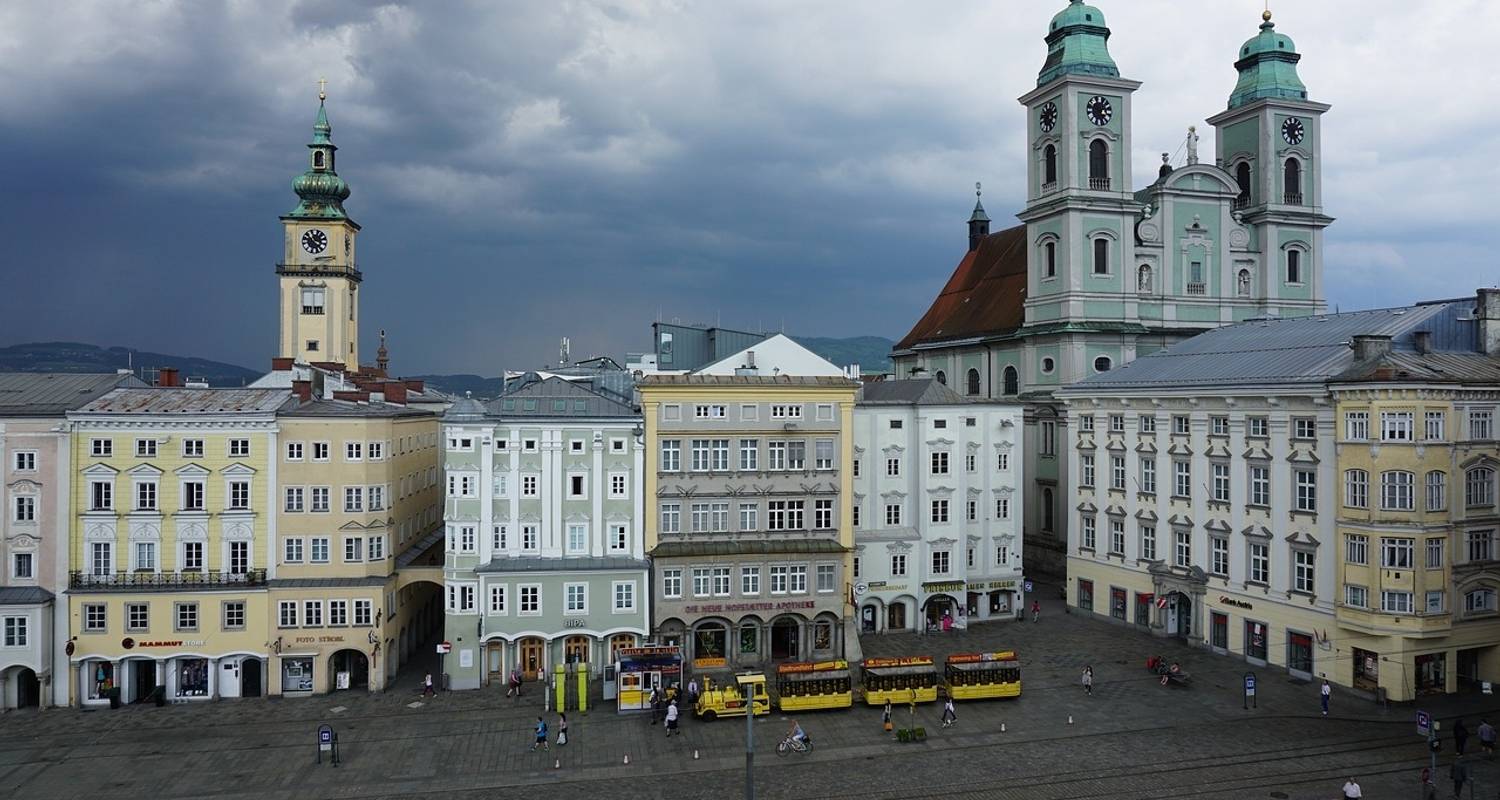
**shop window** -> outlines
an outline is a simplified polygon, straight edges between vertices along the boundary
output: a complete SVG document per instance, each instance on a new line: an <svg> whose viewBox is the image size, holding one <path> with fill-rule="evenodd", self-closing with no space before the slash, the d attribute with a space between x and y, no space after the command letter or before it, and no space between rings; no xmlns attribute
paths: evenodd
<svg viewBox="0 0 1500 800"><path fill-rule="evenodd" d="M1212 647L1224 650L1228 650L1228 618L1225 613L1211 613L1211 622L1210 629L1211 635L1210 642Z"/></svg>
<svg viewBox="0 0 1500 800"><path fill-rule="evenodd" d="M1077 604L1080 609L1091 611L1093 610L1093 582L1088 580L1079 579L1078 584L1078 597Z"/></svg>
<svg viewBox="0 0 1500 800"><path fill-rule="evenodd" d="M1142 626L1149 626L1152 606L1154 599L1154 595L1147 593L1137 593L1135 607L1135 624Z"/></svg>
<svg viewBox="0 0 1500 800"><path fill-rule="evenodd" d="M191 697L206 697L208 693L208 673L209 663L207 659L199 658L181 658L176 660L177 681L176 696L180 698Z"/></svg>
<svg viewBox="0 0 1500 800"><path fill-rule="evenodd" d="M1127 614L1126 610L1127 594L1124 589L1116 588L1111 588L1111 616L1121 621L1125 621Z"/></svg>
<svg viewBox="0 0 1500 800"><path fill-rule="evenodd" d="M283 657L281 661L282 685L282 692L313 692L313 657Z"/></svg>
<svg viewBox="0 0 1500 800"><path fill-rule="evenodd" d="M1245 621L1245 653L1247 658L1264 662L1267 657L1267 649L1266 626L1262 623L1251 621Z"/></svg>

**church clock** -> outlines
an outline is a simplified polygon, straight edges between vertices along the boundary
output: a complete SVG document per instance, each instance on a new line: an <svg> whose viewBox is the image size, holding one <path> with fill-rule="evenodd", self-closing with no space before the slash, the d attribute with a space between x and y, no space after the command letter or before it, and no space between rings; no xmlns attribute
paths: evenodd
<svg viewBox="0 0 1500 800"><path fill-rule="evenodd" d="M1101 126L1108 124L1112 117L1113 110L1108 98L1101 96L1093 96L1086 105L1086 112L1089 119L1094 125Z"/></svg>
<svg viewBox="0 0 1500 800"><path fill-rule="evenodd" d="M321 253L326 249L328 242L328 237L322 230L312 229L305 232L301 238L301 245L306 252L313 255L317 255Z"/></svg>
<svg viewBox="0 0 1500 800"><path fill-rule="evenodd" d="M1289 117L1284 122L1282 126L1281 133L1284 140L1291 145L1297 145L1303 140L1305 131L1304 126L1300 119L1293 117Z"/></svg>
<svg viewBox="0 0 1500 800"><path fill-rule="evenodd" d="M1040 108L1039 117L1039 124L1042 131L1048 133L1053 131L1057 122L1058 116L1058 110L1056 104L1049 101Z"/></svg>

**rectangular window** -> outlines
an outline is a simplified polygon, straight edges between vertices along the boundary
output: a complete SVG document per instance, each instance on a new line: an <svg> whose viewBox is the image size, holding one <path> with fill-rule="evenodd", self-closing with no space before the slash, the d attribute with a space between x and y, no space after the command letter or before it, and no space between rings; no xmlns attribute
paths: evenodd
<svg viewBox="0 0 1500 800"><path fill-rule="evenodd" d="M1294 578L1293 587L1295 591L1311 594L1315 593L1315 555L1313 551L1299 550L1293 550L1293 574Z"/></svg>
<svg viewBox="0 0 1500 800"><path fill-rule="evenodd" d="M1249 505L1269 506L1271 502L1270 492L1271 484L1269 466L1252 466L1248 469L1250 482Z"/></svg>
<svg viewBox="0 0 1500 800"><path fill-rule="evenodd" d="M304 540L299 537L289 537L283 541L283 563L302 563L304 556Z"/></svg>
<svg viewBox="0 0 1500 800"><path fill-rule="evenodd" d="M744 471L758 471L758 457L759 439L740 439L739 444L739 470Z"/></svg>
<svg viewBox="0 0 1500 800"><path fill-rule="evenodd" d="M901 473L900 468L900 458L886 458L886 473L888 477L899 477Z"/></svg>
<svg viewBox="0 0 1500 800"><path fill-rule="evenodd" d="M113 484L108 481L90 481L90 510L101 511L113 510Z"/></svg>
<svg viewBox="0 0 1500 800"><path fill-rule="evenodd" d="M1486 467L1473 467L1466 472L1465 501L1467 506L1494 506L1494 471Z"/></svg>
<svg viewBox="0 0 1500 800"><path fill-rule="evenodd" d="M199 607L197 602L179 602L175 604L175 631L197 631L199 622Z"/></svg>
<svg viewBox="0 0 1500 800"><path fill-rule="evenodd" d="M742 404L740 407L740 416L742 421L758 421L758 406L754 404Z"/></svg>
<svg viewBox="0 0 1500 800"><path fill-rule="evenodd" d="M1153 416L1147 416L1143 415L1138 418L1138 425L1139 433L1145 435L1154 435L1156 432L1156 418Z"/></svg>
<svg viewBox="0 0 1500 800"><path fill-rule="evenodd" d="M540 591L540 586L532 585L523 585L518 587L519 597L519 606L518 613L525 615L537 615L541 614Z"/></svg>
<svg viewBox="0 0 1500 800"><path fill-rule="evenodd" d="M937 524L941 524L949 522L949 501L945 499L940 499L931 501L931 513L930 522Z"/></svg>
<svg viewBox="0 0 1500 800"><path fill-rule="evenodd" d="M14 454L14 471L29 472L36 471L36 451L16 451Z"/></svg>
<svg viewBox="0 0 1500 800"><path fill-rule="evenodd" d="M312 442L312 460L315 462L325 462L329 460L330 446L329 442Z"/></svg>
<svg viewBox="0 0 1500 800"><path fill-rule="evenodd" d="M711 572L709 568L705 567L698 567L693 569L692 573L693 583L693 595L696 597L705 597L710 596L711 590Z"/></svg>
<svg viewBox="0 0 1500 800"><path fill-rule="evenodd" d="M755 531L759 530L758 521L758 505L755 503L741 503L739 506L739 530L744 531Z"/></svg>
<svg viewBox="0 0 1500 800"><path fill-rule="evenodd" d="M1493 418L1494 414L1493 409L1472 409L1468 411L1469 425L1469 440L1486 441L1494 438Z"/></svg>
<svg viewBox="0 0 1500 800"><path fill-rule="evenodd" d="M1115 555L1123 556L1125 547L1125 538L1124 521L1120 519L1110 519L1110 546L1109 553Z"/></svg>
<svg viewBox="0 0 1500 800"><path fill-rule="evenodd" d="M228 441L228 456L231 458L248 458L250 455L250 439L235 438Z"/></svg>
<svg viewBox="0 0 1500 800"><path fill-rule="evenodd" d="M1346 538L1346 563L1357 565L1367 565L1368 553L1368 535L1348 534Z"/></svg>
<svg viewBox="0 0 1500 800"><path fill-rule="evenodd" d="M1056 422L1051 420L1044 420L1039 422L1038 434L1039 438L1039 454L1045 457L1056 456Z"/></svg>
<svg viewBox="0 0 1500 800"><path fill-rule="evenodd" d="M731 591L731 586L730 567L724 566L712 568L712 588L714 596L728 596Z"/></svg>
<svg viewBox="0 0 1500 800"><path fill-rule="evenodd" d="M586 498L587 494L586 487L586 476L582 475L569 475L568 478L569 485L568 496L573 499Z"/></svg>
<svg viewBox="0 0 1500 800"><path fill-rule="evenodd" d="M148 482L141 482L136 484L136 498L135 509L139 511L157 511L157 484L153 481Z"/></svg>
<svg viewBox="0 0 1500 800"><path fill-rule="evenodd" d="M291 513L302 512L304 509L304 487L286 487L284 491L284 511Z"/></svg>
<svg viewBox="0 0 1500 800"><path fill-rule="evenodd" d="M977 521L977 501L971 500L966 501L966 521Z"/></svg>
<svg viewBox="0 0 1500 800"><path fill-rule="evenodd" d="M907 573L907 557L903 554L893 554L891 557L891 575L894 577L904 577Z"/></svg>
<svg viewBox="0 0 1500 800"><path fill-rule="evenodd" d="M1345 506L1351 508L1366 508L1368 500L1367 496L1368 490L1368 473L1364 470L1352 469L1345 471Z"/></svg>
<svg viewBox="0 0 1500 800"><path fill-rule="evenodd" d="M127 603L125 606L127 631L146 631L149 627L149 603Z"/></svg>
<svg viewBox="0 0 1500 800"><path fill-rule="evenodd" d="M1190 418L1186 415L1173 415L1172 418L1173 435L1190 435Z"/></svg>
<svg viewBox="0 0 1500 800"><path fill-rule="evenodd" d="M1425 611L1429 614L1440 614L1444 612L1445 608L1445 592L1438 590L1430 590L1426 592L1426 602Z"/></svg>
<svg viewBox="0 0 1500 800"><path fill-rule="evenodd" d="M1312 417L1298 417L1293 419L1293 433L1295 439L1304 440L1312 440L1316 438L1316 419Z"/></svg>
<svg viewBox="0 0 1500 800"><path fill-rule="evenodd" d="M1382 591L1382 611L1386 613L1400 613L1404 614L1413 612L1413 596L1411 592L1395 591Z"/></svg>
<svg viewBox="0 0 1500 800"><path fill-rule="evenodd" d="M278 626L282 628L290 628L298 626L298 609L296 601L280 601L278 604Z"/></svg>
<svg viewBox="0 0 1500 800"><path fill-rule="evenodd" d="M373 625L373 608L372 601L367 599L357 599L353 601L354 615L353 623L355 626L366 627Z"/></svg>
<svg viewBox="0 0 1500 800"><path fill-rule="evenodd" d="M1230 475L1230 467L1229 463L1215 462L1211 465L1212 477L1212 490L1214 502L1231 503Z"/></svg>
<svg viewBox="0 0 1500 800"><path fill-rule="evenodd" d="M246 605L244 601L225 601L222 605L223 628L227 630L242 629L246 626Z"/></svg>
<svg viewBox="0 0 1500 800"><path fill-rule="evenodd" d="M1123 433L1125 430L1125 417L1121 414L1111 414L1109 417L1109 429L1111 433Z"/></svg>
<svg viewBox="0 0 1500 800"><path fill-rule="evenodd" d="M134 570L139 571L155 571L157 564L157 542L134 542Z"/></svg>
<svg viewBox="0 0 1500 800"><path fill-rule="evenodd" d="M1445 538L1434 537L1426 539L1426 559L1425 564L1428 569L1442 569L1444 562Z"/></svg>
<svg viewBox="0 0 1500 800"><path fill-rule="evenodd" d="M722 405L713 405L702 404L694 406L694 419L724 419L726 416L726 407Z"/></svg>
<svg viewBox="0 0 1500 800"><path fill-rule="evenodd" d="M1082 524L1080 538L1080 545L1081 549L1092 550L1096 549L1096 540L1097 536L1096 529L1096 521L1094 517L1090 516L1081 517Z"/></svg>
<svg viewBox="0 0 1500 800"><path fill-rule="evenodd" d="M508 613L507 600L507 586L503 585L491 585L489 588L489 594L488 613L496 615L503 615Z"/></svg>
<svg viewBox="0 0 1500 800"><path fill-rule="evenodd" d="M681 598L683 587L683 573L681 568L668 568L662 570L662 576L663 596L667 598Z"/></svg>
<svg viewBox="0 0 1500 800"><path fill-rule="evenodd" d="M1229 573L1229 539L1212 535L1210 539L1211 551L1211 571L1214 575L1227 577Z"/></svg>
<svg viewBox="0 0 1500 800"><path fill-rule="evenodd" d="M1153 561L1157 559L1157 550L1156 531L1154 526L1148 525L1140 526L1141 548L1140 555L1143 560Z"/></svg>
<svg viewBox="0 0 1500 800"><path fill-rule="evenodd" d="M1156 493L1156 462L1154 457L1142 457L1139 462L1140 470L1140 480L1139 491L1143 493L1152 494Z"/></svg>
<svg viewBox="0 0 1500 800"><path fill-rule="evenodd" d="M947 551L935 551L931 553L931 571L933 575L945 575L949 573L950 569L950 553Z"/></svg>
<svg viewBox="0 0 1500 800"><path fill-rule="evenodd" d="M363 460L363 442L346 442L346 461L357 462Z"/></svg>
<svg viewBox="0 0 1500 800"><path fill-rule="evenodd" d="M1092 455L1085 454L1080 456L1080 486L1090 488L1094 487L1095 479L1095 457Z"/></svg>
<svg viewBox="0 0 1500 800"><path fill-rule="evenodd" d="M807 575L808 569L806 565L794 565L789 568L789 592L793 594L805 594L808 590Z"/></svg>
<svg viewBox="0 0 1500 800"><path fill-rule="evenodd" d="M1345 412L1345 439L1353 441L1366 441L1369 437L1369 413L1364 411L1354 412Z"/></svg>
<svg viewBox="0 0 1500 800"><path fill-rule="evenodd" d="M14 522L34 522L36 519L36 498L31 496L18 496L14 498L13 515Z"/></svg>
<svg viewBox="0 0 1500 800"><path fill-rule="evenodd" d="M612 583L613 593L613 610L618 613L631 612L635 610L635 581L622 581Z"/></svg>
<svg viewBox="0 0 1500 800"><path fill-rule="evenodd" d="M1247 436L1253 438L1268 438L1269 434L1269 421L1267 417L1263 416L1251 416L1247 418Z"/></svg>
<svg viewBox="0 0 1500 800"><path fill-rule="evenodd" d="M153 458L157 456L158 449L157 447L158 443L156 439L136 439L136 456L143 458Z"/></svg>
<svg viewBox="0 0 1500 800"><path fill-rule="evenodd" d="M803 407L800 405L771 405L771 419L802 419L803 415Z"/></svg>
<svg viewBox="0 0 1500 800"><path fill-rule="evenodd" d="M1446 439L1445 428L1445 411L1426 411L1424 417L1424 439L1428 441L1442 441Z"/></svg>
<svg viewBox="0 0 1500 800"><path fill-rule="evenodd" d="M1381 441L1402 442L1408 442L1414 440L1413 417L1413 412L1381 412Z"/></svg>
<svg viewBox="0 0 1500 800"><path fill-rule="evenodd" d="M110 576L112 569L112 542L92 542L90 549L90 575L97 577Z"/></svg>
<svg viewBox="0 0 1500 800"><path fill-rule="evenodd" d="M900 504L886 504L885 509L886 524L889 526L898 526L902 524L902 510L903 506Z"/></svg>
<svg viewBox="0 0 1500 800"><path fill-rule="evenodd" d="M565 614L587 614L587 584L570 583L565 585Z"/></svg>
<svg viewBox="0 0 1500 800"><path fill-rule="evenodd" d="M13 578L21 580L29 580L35 578L34 563L35 554L31 553L12 553L12 570L11 574Z"/></svg>
<svg viewBox="0 0 1500 800"><path fill-rule="evenodd" d="M250 481L230 481L228 486L229 492L228 510L248 510L250 506Z"/></svg>
<svg viewBox="0 0 1500 800"><path fill-rule="evenodd" d="M368 502L369 510L373 512L385 510L385 486L370 486L367 490Z"/></svg>
<svg viewBox="0 0 1500 800"><path fill-rule="evenodd" d="M1228 436L1230 432L1230 428L1229 417L1217 415L1210 417L1210 431L1211 435L1220 436Z"/></svg>
<svg viewBox="0 0 1500 800"><path fill-rule="evenodd" d="M1008 471L1009 457L1008 453L1004 452L997 453L996 468L999 471Z"/></svg>
<svg viewBox="0 0 1500 800"><path fill-rule="evenodd" d="M628 529L628 525L621 523L611 523L608 528L608 548L611 552L618 553L627 551L629 542Z"/></svg>
<svg viewBox="0 0 1500 800"><path fill-rule="evenodd" d="M330 509L330 487L309 487L310 500L309 509L313 512L328 512Z"/></svg>
<svg viewBox="0 0 1500 800"><path fill-rule="evenodd" d="M776 471L783 471L787 469L788 459L788 442L770 442L768 445L768 469Z"/></svg>
<svg viewBox="0 0 1500 800"><path fill-rule="evenodd" d="M1191 464L1186 460L1174 460L1173 465L1174 474L1173 497L1190 498L1192 493Z"/></svg>
<svg viewBox="0 0 1500 800"><path fill-rule="evenodd" d="M757 566L745 566L740 568L741 580L741 595L754 596L760 594L761 569Z"/></svg>
<svg viewBox="0 0 1500 800"><path fill-rule="evenodd" d="M933 452L931 455L931 473L934 475L945 475L949 474L949 454L946 452Z"/></svg>
<svg viewBox="0 0 1500 800"><path fill-rule="evenodd" d="M1382 567L1393 569L1410 569L1413 565L1414 540L1409 538L1382 538Z"/></svg>
<svg viewBox="0 0 1500 800"><path fill-rule="evenodd" d="M1472 563L1493 560L1495 555L1494 534L1493 530L1479 530L1477 531L1468 531L1466 535L1468 562Z"/></svg>
<svg viewBox="0 0 1500 800"><path fill-rule="evenodd" d="M344 540L345 547L344 556L344 562L359 562L363 560L362 556L363 552L363 537L349 537ZM472 526L466 529L472 531Z"/></svg>
<svg viewBox="0 0 1500 800"><path fill-rule="evenodd" d="M1414 510L1414 473L1403 471L1389 471L1382 473L1382 506L1383 510L1408 511Z"/></svg>
<svg viewBox="0 0 1500 800"><path fill-rule="evenodd" d="M709 515L709 503L693 503L691 506L691 530L695 533L707 532L710 528Z"/></svg>
<svg viewBox="0 0 1500 800"><path fill-rule="evenodd" d="M1294 471L1296 505L1294 510L1306 512L1315 512L1317 508L1317 497L1316 472L1309 470L1299 470Z"/></svg>
<svg viewBox="0 0 1500 800"><path fill-rule="evenodd" d="M1094 432L1094 415L1080 415L1078 419L1079 421L1079 430L1082 432Z"/></svg>
<svg viewBox="0 0 1500 800"><path fill-rule="evenodd" d="M107 605L100 603L89 603L84 605L84 630L88 632L104 632L107 628Z"/></svg>
<svg viewBox="0 0 1500 800"><path fill-rule="evenodd" d="M1002 497L996 499L995 510L995 518L998 520L1005 520L1010 518L1010 503L1009 498Z"/></svg>
<svg viewBox="0 0 1500 800"><path fill-rule="evenodd" d="M313 563L328 563L330 559L330 542L329 537L316 536L309 539L310 549L310 561Z"/></svg>
<svg viewBox="0 0 1500 800"><path fill-rule="evenodd" d="M1368 591L1366 587L1354 585L1346 585L1344 602L1348 606L1359 608L1366 608L1368 604Z"/></svg>
<svg viewBox="0 0 1500 800"><path fill-rule="evenodd" d="M815 440L815 469L820 470L829 470L833 468L834 460L834 441L826 439Z"/></svg>
<svg viewBox="0 0 1500 800"><path fill-rule="evenodd" d="M965 456L965 470L969 473L973 473L977 471L977 457L974 453L970 453ZM856 478L857 476L857 469L856 471Z"/></svg>
<svg viewBox="0 0 1500 800"><path fill-rule="evenodd" d="M1429 471L1426 476L1425 482L1426 494L1426 511L1443 511L1446 507L1446 474L1440 471Z"/></svg>
<svg viewBox="0 0 1500 800"><path fill-rule="evenodd" d="M829 564L821 564L816 566L816 592L823 593L833 592L836 587L836 569L835 565Z"/></svg>
<svg viewBox="0 0 1500 800"><path fill-rule="evenodd" d="M1189 531L1179 530L1174 532L1175 543L1174 558L1176 566L1186 568L1192 565L1191 551L1191 535Z"/></svg>
<svg viewBox="0 0 1500 800"><path fill-rule="evenodd" d="M96 438L91 440L91 456L98 458L105 458L112 457L112 439L104 439Z"/></svg>
<svg viewBox="0 0 1500 800"><path fill-rule="evenodd" d="M1125 490L1126 486L1126 464L1124 456L1111 456L1111 489L1121 491Z"/></svg>
<svg viewBox="0 0 1500 800"><path fill-rule="evenodd" d="M814 500L814 529L827 530L834 528L833 515L833 500L829 499ZM715 504L722 505L726 516L728 504ZM718 529L727 529L727 527Z"/></svg>
<svg viewBox="0 0 1500 800"><path fill-rule="evenodd" d="M789 568L786 566L771 566L769 569L769 592L774 595L785 594L788 592L788 578Z"/></svg>
<svg viewBox="0 0 1500 800"><path fill-rule="evenodd" d="M666 472L676 472L681 470L681 440L662 440L661 445L660 470Z"/></svg>
<svg viewBox="0 0 1500 800"><path fill-rule="evenodd" d="M1269 584L1269 545L1261 543L1250 543L1249 548L1249 564L1248 581L1264 585Z"/></svg>
<svg viewBox="0 0 1500 800"><path fill-rule="evenodd" d="M567 527L567 550L569 554L580 554L585 552L588 544L587 539L588 525L571 523Z"/></svg>
<svg viewBox="0 0 1500 800"><path fill-rule="evenodd" d="M363 487L345 487L344 508L344 512L359 512L363 510Z"/></svg>
<svg viewBox="0 0 1500 800"><path fill-rule="evenodd" d="M533 524L529 524L521 526L521 548L523 552L536 552L539 548L539 543L538 526Z"/></svg>

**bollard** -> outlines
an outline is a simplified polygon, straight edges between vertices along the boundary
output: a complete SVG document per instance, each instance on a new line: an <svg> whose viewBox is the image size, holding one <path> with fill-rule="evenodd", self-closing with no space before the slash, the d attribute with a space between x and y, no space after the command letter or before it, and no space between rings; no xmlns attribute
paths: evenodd
<svg viewBox="0 0 1500 800"><path fill-rule="evenodd" d="M693 752L693 759L695 760L699 760L699 752L696 748Z"/></svg>
<svg viewBox="0 0 1500 800"><path fill-rule="evenodd" d="M1006 725L1003 721L1000 728L1001 733L1006 732Z"/></svg>
<svg viewBox="0 0 1500 800"><path fill-rule="evenodd" d="M554 769L560 769L560 759L556 759L555 762Z"/></svg>
<svg viewBox="0 0 1500 800"><path fill-rule="evenodd" d="M1068 726L1074 724L1074 721L1072 715L1068 715L1067 722Z"/></svg>
<svg viewBox="0 0 1500 800"><path fill-rule="evenodd" d="M626 754L623 759L623 764L625 765L629 765L630 761L628 754Z"/></svg>

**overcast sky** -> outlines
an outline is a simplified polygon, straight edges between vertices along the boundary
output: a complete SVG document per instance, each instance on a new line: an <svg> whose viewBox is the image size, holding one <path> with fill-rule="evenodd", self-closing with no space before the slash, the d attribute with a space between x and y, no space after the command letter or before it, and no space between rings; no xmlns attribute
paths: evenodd
<svg viewBox="0 0 1500 800"><path fill-rule="evenodd" d="M339 171L354 190L345 207L361 225L363 355L371 361L378 328L387 328L396 372L496 372L555 361L558 337L571 336L575 356L645 349L655 318L832 336L905 334L962 257L975 180L998 227L1011 225L1022 195L1024 116L1016 98L1035 86L1047 23L1065 0L882 1L560 0L529 2L98 2L0 2L0 287L0 343L73 339L263 365L274 352L279 216L296 205L289 181L304 169L319 76L326 76ZM1500 5L1480 0L1416 3L1405 0L1273 2L1279 31L1294 37L1310 97L1334 105L1324 124L1325 211L1339 219L1326 233L1327 300L1345 310L1464 294L1495 281L1496 86L1474 66L1494 50ZM1144 82L1133 107L1136 184L1150 181L1163 151L1176 151L1189 124L1202 126L1205 161L1214 143L1202 120L1226 107L1237 49L1258 27L1260 0L1101 0L1121 74Z"/></svg>

